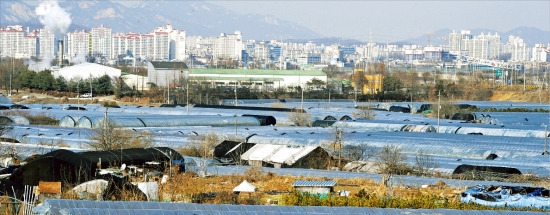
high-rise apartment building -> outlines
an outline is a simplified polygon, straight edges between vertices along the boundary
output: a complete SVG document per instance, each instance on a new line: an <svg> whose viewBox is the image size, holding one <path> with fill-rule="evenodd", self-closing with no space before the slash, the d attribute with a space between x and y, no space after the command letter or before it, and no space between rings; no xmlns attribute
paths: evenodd
<svg viewBox="0 0 550 215"><path fill-rule="evenodd" d="M469 53L469 57L479 59L498 59L500 52L500 37L498 34L492 35L491 34L485 35L482 32L481 35L476 36L466 42L466 49Z"/></svg>
<svg viewBox="0 0 550 215"><path fill-rule="evenodd" d="M31 32L31 36L36 36L38 37L39 57L42 58L54 58L55 56L55 36L52 32L47 29L43 28L39 29L38 29L32 33Z"/></svg>
<svg viewBox="0 0 550 215"><path fill-rule="evenodd" d="M242 56L241 55L243 48L242 33L236 30L234 34L227 34L223 33L219 36L215 38L214 42L213 51L213 55L214 59L224 59L241 60Z"/></svg>
<svg viewBox="0 0 550 215"><path fill-rule="evenodd" d="M112 43L111 45L112 35L112 29L110 28L104 27L102 24L101 26L92 28L90 34L91 46L89 49L91 55L95 57L104 57L108 59L112 57L111 53L112 49Z"/></svg>
<svg viewBox="0 0 550 215"><path fill-rule="evenodd" d="M498 59L500 55L500 36L497 34L491 35L491 33L486 35L482 33L477 36L473 36L469 30L462 30L460 34L453 30L453 32L449 34L449 51L459 55L467 51L468 57L472 58L485 59Z"/></svg>
<svg viewBox="0 0 550 215"><path fill-rule="evenodd" d="M24 35L25 33L22 26L17 25L15 26L9 26L0 29L0 54L4 57L19 57L22 55L24 47Z"/></svg>
<svg viewBox="0 0 550 215"><path fill-rule="evenodd" d="M531 61L540 62L548 62L548 55L549 55L548 51L549 51L548 47L545 47L544 44L535 44L534 48L532 50L532 56Z"/></svg>
<svg viewBox="0 0 550 215"><path fill-rule="evenodd" d="M67 60L72 61L75 57L88 55L90 52L89 47L90 49L89 43L90 45L90 33L85 31L86 30L78 31L75 30L74 32L69 32L67 35L65 42L66 49L67 51L65 57Z"/></svg>
<svg viewBox="0 0 550 215"><path fill-rule="evenodd" d="M508 43L504 44L503 47L503 53L509 54L510 56L509 62L510 61L528 61L530 58L530 49L526 43L519 37L514 36L510 34Z"/></svg>
<svg viewBox="0 0 550 215"><path fill-rule="evenodd" d="M28 58L33 57L43 57L54 58L54 34L46 29L37 29L31 32L25 31L22 26L18 25L13 26L8 26L5 28L0 28L0 55L4 57Z"/></svg>
<svg viewBox="0 0 550 215"><path fill-rule="evenodd" d="M154 49L152 58L157 61L170 60L176 60L181 61L186 59L186 52L185 48L186 38L186 32L175 29L169 24L165 27L161 26L157 27L151 34L153 37L153 45Z"/></svg>

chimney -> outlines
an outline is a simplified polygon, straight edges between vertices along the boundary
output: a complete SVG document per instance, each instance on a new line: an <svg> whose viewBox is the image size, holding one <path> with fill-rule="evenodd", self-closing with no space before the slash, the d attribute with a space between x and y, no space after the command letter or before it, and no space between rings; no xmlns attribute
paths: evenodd
<svg viewBox="0 0 550 215"><path fill-rule="evenodd" d="M59 41L58 53L59 65L58 63L59 68L62 68L63 60L64 62L63 56L64 58L64 52L63 41L61 38Z"/></svg>

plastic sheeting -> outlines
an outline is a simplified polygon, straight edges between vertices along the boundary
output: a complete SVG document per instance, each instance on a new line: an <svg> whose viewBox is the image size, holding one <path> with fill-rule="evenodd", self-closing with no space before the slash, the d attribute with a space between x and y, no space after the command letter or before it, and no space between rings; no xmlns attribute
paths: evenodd
<svg viewBox="0 0 550 215"><path fill-rule="evenodd" d="M158 201L158 189L159 191L158 183L156 182L139 182L138 184L137 182L138 189L140 189L147 197L148 201Z"/></svg>
<svg viewBox="0 0 550 215"><path fill-rule="evenodd" d="M59 122L59 126L62 127L74 127L78 125L78 122L81 117L79 116L71 116L67 115L67 116L62 117Z"/></svg>
<svg viewBox="0 0 550 215"><path fill-rule="evenodd" d="M498 207L521 207L550 208L550 203L549 192L547 189L540 187L519 187L501 186L481 185L470 188L461 194L461 201L466 203L471 202L483 205Z"/></svg>
<svg viewBox="0 0 550 215"><path fill-rule="evenodd" d="M350 116L346 115L324 115L322 116L314 117L314 120L324 120L341 121L352 120L352 118Z"/></svg>
<svg viewBox="0 0 550 215"><path fill-rule="evenodd" d="M40 214L62 215L75 214L103 215L118 214L171 214L169 215L197 214L289 214L287 215L309 214L330 215L335 214L451 214L449 215L458 214L480 215L489 214L512 215L529 214L548 214L541 212L513 211L502 210L498 211L470 210L432 209L407 209L385 208L353 207L308 206L275 206L253 205L202 204L188 203L143 202L119 201L93 201L77 200L55 199L47 199L33 210L33 213Z"/></svg>
<svg viewBox="0 0 550 215"><path fill-rule="evenodd" d="M5 125L17 124L20 125L29 125L30 123L30 122L27 118L20 116L0 116L0 124Z"/></svg>
<svg viewBox="0 0 550 215"><path fill-rule="evenodd" d="M336 121L332 126L332 127L345 128L359 128L366 129L372 131L382 131L391 132L400 131L402 127L406 125L407 124L401 124L379 123L373 123L365 121Z"/></svg>
<svg viewBox="0 0 550 215"><path fill-rule="evenodd" d="M318 147L314 146L306 146L304 147L282 147L280 148L269 156L265 158L264 159L265 162L274 163L284 164L288 165L292 165L297 161L303 157L307 155L313 151Z"/></svg>
<svg viewBox="0 0 550 215"><path fill-rule="evenodd" d="M467 126L462 127L450 126L440 126L440 133L468 134L477 133L484 135L495 136L521 137L527 137L544 138L546 132L542 130L532 130L518 129L496 128L475 127Z"/></svg>
<svg viewBox="0 0 550 215"><path fill-rule="evenodd" d="M96 179L94 180L88 181L78 185L73 188L72 191L76 193L79 199L88 199L91 197L97 200L102 200L102 198L103 194L107 187L108 183L108 181L101 179Z"/></svg>
<svg viewBox="0 0 550 215"><path fill-rule="evenodd" d="M211 126L215 127L232 126L260 126L260 122L257 118L250 116L235 117L231 116L200 115L188 115L184 116L178 115L151 115L140 117L118 116L109 116L107 119L117 127L166 127L189 126ZM104 116L83 116L78 121L77 126L83 128L97 128L103 125Z"/></svg>
<svg viewBox="0 0 550 215"><path fill-rule="evenodd" d="M484 135L495 136L520 137L526 137L545 138L546 131L540 130L513 129L503 128L499 128L476 127L470 126L476 124L470 124L463 127L459 126L439 126L439 133L464 134L470 134L475 133ZM380 131L393 132L398 131L421 132L437 132L437 126L427 125L398 124L390 123L380 123L364 121L337 121L331 127L364 129L371 131Z"/></svg>
<svg viewBox="0 0 550 215"><path fill-rule="evenodd" d="M0 96L0 104L13 104L12 100L9 98L2 96Z"/></svg>
<svg viewBox="0 0 550 215"><path fill-rule="evenodd" d="M287 146L280 145L262 144L258 144L253 147L245 152L245 153L241 155L241 159L251 161L251 160L262 161L273 153L277 151L281 148Z"/></svg>

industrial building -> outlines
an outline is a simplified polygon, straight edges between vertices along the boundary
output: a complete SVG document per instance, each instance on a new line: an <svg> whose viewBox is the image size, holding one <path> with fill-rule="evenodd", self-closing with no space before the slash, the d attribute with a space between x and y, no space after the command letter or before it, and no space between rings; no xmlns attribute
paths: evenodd
<svg viewBox="0 0 550 215"><path fill-rule="evenodd" d="M108 75L113 81L121 76L121 70L114 68L93 63L84 63L72 66L60 68L59 70L54 70L54 74L53 74L55 78L62 77L67 81L74 80L85 80L89 78L98 78L104 75Z"/></svg>

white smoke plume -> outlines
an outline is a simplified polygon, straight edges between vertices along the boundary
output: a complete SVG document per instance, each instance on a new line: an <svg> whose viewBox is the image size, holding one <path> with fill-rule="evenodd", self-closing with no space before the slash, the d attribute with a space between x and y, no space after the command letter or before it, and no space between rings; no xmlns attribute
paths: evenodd
<svg viewBox="0 0 550 215"><path fill-rule="evenodd" d="M67 31L72 22L70 14L64 9L60 7L57 1L54 0L42 1L39 6L35 8L35 12L38 17L40 21L45 27L47 29L56 35L62 37Z"/></svg>
<svg viewBox="0 0 550 215"><path fill-rule="evenodd" d="M53 56L49 56L49 55L41 59L42 60L35 61L31 59L24 63L28 64L28 68L33 71L38 72L45 70L49 70L51 67L51 61L53 60Z"/></svg>
<svg viewBox="0 0 550 215"><path fill-rule="evenodd" d="M74 63L75 65L85 63L86 61L86 53L79 53L74 57L72 58L71 63Z"/></svg>

